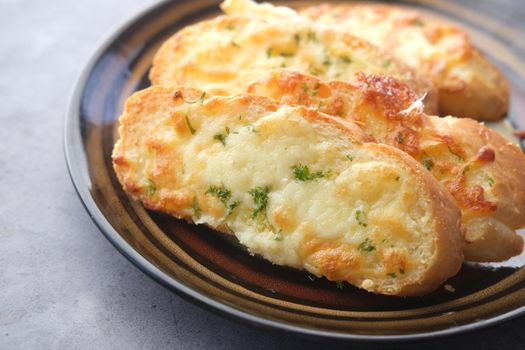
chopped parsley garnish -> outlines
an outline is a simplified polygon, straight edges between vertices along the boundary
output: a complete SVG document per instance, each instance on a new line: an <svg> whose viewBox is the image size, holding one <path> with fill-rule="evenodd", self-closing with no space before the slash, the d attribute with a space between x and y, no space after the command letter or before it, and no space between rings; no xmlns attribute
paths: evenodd
<svg viewBox="0 0 525 350"><path fill-rule="evenodd" d="M234 41L231 41L231 45L232 45L237 48L240 48L240 45Z"/></svg>
<svg viewBox="0 0 525 350"><path fill-rule="evenodd" d="M261 213L266 213L267 206L269 197L268 196L270 190L268 186L263 187L259 186L252 189L248 192L251 195L255 205L255 208L252 213L252 218L254 219Z"/></svg>
<svg viewBox="0 0 525 350"><path fill-rule="evenodd" d="M222 203L226 205L227 201L231 198L231 191L223 186L218 187L216 186L211 186L206 192L206 194L210 194L218 198Z"/></svg>
<svg viewBox="0 0 525 350"><path fill-rule="evenodd" d="M433 160L427 156L423 156L421 159L422 164L428 169L426 170L431 170L433 168L434 164Z"/></svg>
<svg viewBox="0 0 525 350"><path fill-rule="evenodd" d="M296 46L299 46L300 44L301 38L300 33L295 33L294 36L294 38Z"/></svg>
<svg viewBox="0 0 525 350"><path fill-rule="evenodd" d="M227 145L226 144L226 139L229 134L230 134L230 130L229 127L225 127L225 134L220 133L213 136L213 139L217 140L222 143L223 146Z"/></svg>
<svg viewBox="0 0 525 350"><path fill-rule="evenodd" d="M383 68L387 68L390 67L391 63L392 65L392 60L389 59L389 60L384 61L382 65Z"/></svg>
<svg viewBox="0 0 525 350"><path fill-rule="evenodd" d="M344 282L342 281L336 281L335 284L336 288L340 290L343 290L344 288Z"/></svg>
<svg viewBox="0 0 525 350"><path fill-rule="evenodd" d="M326 177L330 175L330 171L324 172L320 170L312 173L307 165L304 165L300 164L298 165L292 167L292 168L295 179L299 180L300 181L309 181L314 180L320 178Z"/></svg>
<svg viewBox="0 0 525 350"><path fill-rule="evenodd" d="M184 98L184 102L190 104L197 104L195 103L203 104L206 94L206 92L202 92L201 96L197 99L192 101L186 100Z"/></svg>
<svg viewBox="0 0 525 350"><path fill-rule="evenodd" d="M147 182L146 194L149 195L153 195L156 191L156 186L152 179L148 179Z"/></svg>
<svg viewBox="0 0 525 350"><path fill-rule="evenodd" d="M323 72L324 71L316 67L310 67L309 69L309 73L312 75L316 76L322 74Z"/></svg>
<svg viewBox="0 0 525 350"><path fill-rule="evenodd" d="M349 161L353 161L354 157L350 155L346 155L346 157Z"/></svg>
<svg viewBox="0 0 525 350"><path fill-rule="evenodd" d="M322 64L325 66L327 66L327 67L331 65L332 62L331 61L328 57L326 57Z"/></svg>
<svg viewBox="0 0 525 350"><path fill-rule="evenodd" d="M268 59L269 58L272 57L273 51L273 49L272 48L268 48L266 51L266 55Z"/></svg>
<svg viewBox="0 0 525 350"><path fill-rule="evenodd" d="M281 55L279 56L286 57L292 57L296 54L292 52L283 52L279 54Z"/></svg>
<svg viewBox="0 0 525 350"><path fill-rule="evenodd" d="M224 134L217 134L213 136L214 139L220 141L224 146L226 145L225 138L226 140L226 135Z"/></svg>
<svg viewBox="0 0 525 350"><path fill-rule="evenodd" d="M361 210L356 210L355 214L355 218L360 226L365 227L367 227L367 222L366 224L363 220L364 212ZM366 242L369 240L368 238L364 241ZM361 248L361 245L360 246Z"/></svg>
<svg viewBox="0 0 525 350"><path fill-rule="evenodd" d="M278 232L274 234L274 240L277 241L281 241L283 240L282 231L283 230L279 230Z"/></svg>
<svg viewBox="0 0 525 350"><path fill-rule="evenodd" d="M405 269L399 269L399 271L401 274L405 274Z"/></svg>
<svg viewBox="0 0 525 350"><path fill-rule="evenodd" d="M303 83L302 86L303 92L306 93L307 93L309 89L307 84L305 83Z"/></svg>
<svg viewBox="0 0 525 350"><path fill-rule="evenodd" d="M400 175L396 176L395 180L398 181L400 180L400 176L398 176Z"/></svg>
<svg viewBox="0 0 525 350"><path fill-rule="evenodd" d="M342 62L347 64L352 63L352 61L350 57L345 55L344 56L340 56L339 58Z"/></svg>
<svg viewBox="0 0 525 350"><path fill-rule="evenodd" d="M192 126L188 118L188 115L186 115L185 118L186 123L192 135L195 134L196 131Z"/></svg>
<svg viewBox="0 0 525 350"><path fill-rule="evenodd" d="M229 30L235 30L235 26L232 24L230 24L224 27L226 28L224 29Z"/></svg>
<svg viewBox="0 0 525 350"><path fill-rule="evenodd" d="M236 200L228 205L228 211L226 217L230 216L233 212L235 208L236 208L240 205L240 201Z"/></svg>
<svg viewBox="0 0 525 350"><path fill-rule="evenodd" d="M368 238L367 238L358 246L358 250L366 252L372 252L374 249L375 251L375 246L372 245L372 241Z"/></svg>
<svg viewBox="0 0 525 350"><path fill-rule="evenodd" d="M487 175L486 179L490 187L492 187L493 186L495 181L494 180L492 177L488 176Z"/></svg>
<svg viewBox="0 0 525 350"><path fill-rule="evenodd" d="M193 213L196 219L199 219L201 216L201 209L199 205L196 197L194 197L193 200L192 205Z"/></svg>
<svg viewBox="0 0 525 350"><path fill-rule="evenodd" d="M415 19L413 23L412 24L412 25L417 26L423 26L424 24L424 22L420 19Z"/></svg>
<svg viewBox="0 0 525 350"><path fill-rule="evenodd" d="M388 273L386 274L392 278L396 278L397 277L396 273Z"/></svg>
<svg viewBox="0 0 525 350"><path fill-rule="evenodd" d="M403 144L404 140L404 137L402 132L398 132L395 139L398 144Z"/></svg>
<svg viewBox="0 0 525 350"><path fill-rule="evenodd" d="M315 41L317 40L316 33L312 31L309 31L307 34L307 39L310 41Z"/></svg>

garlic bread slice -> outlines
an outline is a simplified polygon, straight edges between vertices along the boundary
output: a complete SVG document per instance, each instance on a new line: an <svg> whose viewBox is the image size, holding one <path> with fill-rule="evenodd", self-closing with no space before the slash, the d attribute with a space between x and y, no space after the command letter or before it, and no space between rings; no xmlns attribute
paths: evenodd
<svg viewBox="0 0 525 350"><path fill-rule="evenodd" d="M482 120L496 120L505 117L509 107L509 88L507 80L499 69L472 45L465 30L454 25L440 21L420 13L413 9L381 4L343 4L335 5L323 4L303 9L300 14L320 23L339 26L346 31L366 40L388 51L423 75L431 77L438 91L438 103L440 115L453 115L459 117L466 117Z"/></svg>
<svg viewBox="0 0 525 350"><path fill-rule="evenodd" d="M149 208L235 235L250 252L260 255L275 264L293 267L336 281L345 281L374 293L404 296L427 294L457 272L462 262L463 240L460 224L460 213L452 198L437 181L417 162L406 154L391 146L368 142L369 138L356 125L304 107L280 106L274 101L255 95L213 96L194 89L159 86L154 86L130 96L120 117L119 139L113 150L114 169L125 191Z"/></svg>
<svg viewBox="0 0 525 350"><path fill-rule="evenodd" d="M248 92L278 100L284 104L306 106L356 123L378 142L388 144L404 151L423 164L445 187L454 197L462 211L462 220L466 229L465 260L484 262L505 260L522 252L524 239L514 231L525 226L525 156L518 146L509 142L496 132L473 119L448 117L444 118L428 116L422 112L417 96L406 84L388 77L358 73L349 81L325 81L295 72L282 70L272 72L266 77L249 85Z"/></svg>
<svg viewBox="0 0 525 350"><path fill-rule="evenodd" d="M269 21L251 16L222 16L185 27L165 42L154 56L150 77L153 84L178 85L193 87L215 94L228 95L242 93L251 82L260 78L275 69L286 68L328 79L347 80L357 71L391 76L407 83L419 96L426 95L425 103L426 109L430 114L436 112L436 93L429 79L419 76L410 68L389 54L363 40L342 31L321 25L317 25L300 17L283 20Z"/></svg>

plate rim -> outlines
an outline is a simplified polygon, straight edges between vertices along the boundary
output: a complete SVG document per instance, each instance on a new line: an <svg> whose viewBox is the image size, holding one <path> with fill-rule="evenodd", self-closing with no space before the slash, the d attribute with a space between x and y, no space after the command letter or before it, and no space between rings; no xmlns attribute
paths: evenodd
<svg viewBox="0 0 525 350"><path fill-rule="evenodd" d="M297 335L337 340L383 343L398 343L430 339L462 334L482 329L499 324L525 314L525 305L494 317L436 331L422 332L412 334L390 335L381 335L348 333L310 328L286 323L261 317L233 307L205 295L187 286L165 273L136 251L117 231L99 209L90 192L91 180L89 176L89 168L80 130L81 119L79 112L87 81L96 64L104 54L121 34L125 33L135 23L160 8L174 3L169 0L163 0L151 5L145 6L136 13L108 31L110 35L106 37L97 45L95 50L83 65L83 69L76 79L66 107L62 138L63 150L69 176L76 192L84 208L101 233L125 258L146 275L170 291L190 302L206 310L243 324L248 324L269 330L283 332L290 332Z"/></svg>

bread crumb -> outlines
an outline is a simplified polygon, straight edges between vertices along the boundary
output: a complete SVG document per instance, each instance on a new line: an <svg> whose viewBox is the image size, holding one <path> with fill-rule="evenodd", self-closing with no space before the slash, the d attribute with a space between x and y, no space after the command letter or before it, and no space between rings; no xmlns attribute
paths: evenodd
<svg viewBox="0 0 525 350"><path fill-rule="evenodd" d="M371 280L370 279L366 279L361 283L361 287L367 290L370 290L374 288L375 287L375 283Z"/></svg>
<svg viewBox="0 0 525 350"><path fill-rule="evenodd" d="M451 285L449 284L445 284L444 287L445 290L452 293L453 292L455 292L455 288Z"/></svg>

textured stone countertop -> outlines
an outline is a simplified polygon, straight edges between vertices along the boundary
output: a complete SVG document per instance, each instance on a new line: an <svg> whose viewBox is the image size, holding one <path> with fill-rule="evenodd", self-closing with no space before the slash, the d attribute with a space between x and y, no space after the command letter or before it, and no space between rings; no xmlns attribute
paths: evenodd
<svg viewBox="0 0 525 350"><path fill-rule="evenodd" d="M41 1L33 0L0 0L0 146L0 349L337 349L342 348L365 349L382 349L381 345L328 343L284 334L278 334L230 321L195 306L168 291L142 273L117 252L98 230L84 209L74 190L68 175L62 149L63 125L65 110L72 87L85 63L100 43L120 24L153 2L146 0ZM481 331L424 343L392 346L404 349L455 349L466 348L523 349L525 345L525 317ZM521 5L520 0L501 0L497 16L505 18L510 25L520 22L523 30L524 7L512 8L512 3ZM481 9L495 7L487 0L479 5ZM463 1L478 5L476 1Z"/></svg>

